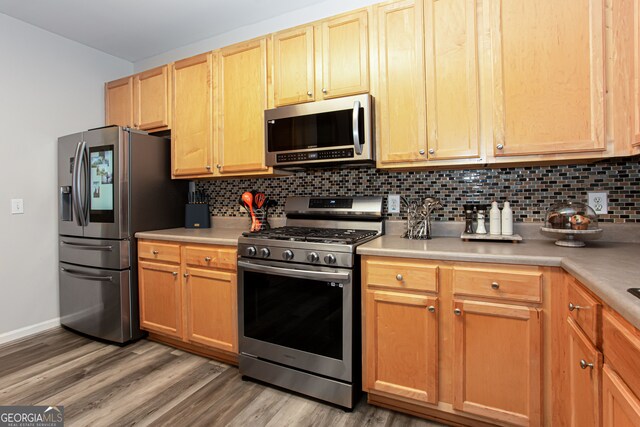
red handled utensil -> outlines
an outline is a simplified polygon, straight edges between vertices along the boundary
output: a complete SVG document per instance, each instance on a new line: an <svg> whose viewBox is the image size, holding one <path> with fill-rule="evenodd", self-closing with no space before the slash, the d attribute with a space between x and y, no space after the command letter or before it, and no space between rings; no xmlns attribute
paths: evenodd
<svg viewBox="0 0 640 427"><path fill-rule="evenodd" d="M242 199L245 204L249 207L250 214L252 219L252 222L250 231L252 232L255 230L256 220L255 215L253 210L253 206L254 198L252 193L247 191L242 194Z"/></svg>

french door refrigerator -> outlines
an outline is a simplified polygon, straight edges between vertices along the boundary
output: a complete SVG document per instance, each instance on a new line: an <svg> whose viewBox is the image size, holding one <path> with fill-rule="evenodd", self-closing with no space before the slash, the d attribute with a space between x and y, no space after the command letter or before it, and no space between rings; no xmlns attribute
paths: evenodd
<svg viewBox="0 0 640 427"><path fill-rule="evenodd" d="M123 343L140 338L136 246L134 234L139 231L184 226L184 207L187 191L186 182L170 180L170 140L125 128L111 126L60 137L58 141L59 259L59 283L61 323L66 327L91 336L113 342Z"/></svg>

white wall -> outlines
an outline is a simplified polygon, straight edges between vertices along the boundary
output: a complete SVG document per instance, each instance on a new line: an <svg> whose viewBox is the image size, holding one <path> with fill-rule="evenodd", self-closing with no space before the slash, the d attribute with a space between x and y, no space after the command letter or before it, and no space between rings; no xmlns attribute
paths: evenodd
<svg viewBox="0 0 640 427"><path fill-rule="evenodd" d="M274 32L317 20L377 3L383 0L327 0L317 4L272 18L253 24L210 38L145 59L138 61L134 63L135 72L142 71L174 61L250 39Z"/></svg>
<svg viewBox="0 0 640 427"><path fill-rule="evenodd" d="M133 64L45 31L0 13L0 304L0 343L58 324L57 217L57 137L104 124L103 82L133 73ZM21 215L10 215L10 198L23 198L25 214Z"/></svg>

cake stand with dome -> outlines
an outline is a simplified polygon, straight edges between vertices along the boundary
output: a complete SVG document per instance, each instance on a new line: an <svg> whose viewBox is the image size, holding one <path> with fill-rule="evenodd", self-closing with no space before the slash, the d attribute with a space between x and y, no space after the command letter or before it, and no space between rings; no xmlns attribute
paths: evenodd
<svg viewBox="0 0 640 427"><path fill-rule="evenodd" d="M597 215L591 207L583 203L568 201L555 204L548 209L545 218L545 225L540 229L543 235L557 239L555 245L566 247L582 247L586 245L583 241L599 239L603 231L598 226L598 222Z"/></svg>

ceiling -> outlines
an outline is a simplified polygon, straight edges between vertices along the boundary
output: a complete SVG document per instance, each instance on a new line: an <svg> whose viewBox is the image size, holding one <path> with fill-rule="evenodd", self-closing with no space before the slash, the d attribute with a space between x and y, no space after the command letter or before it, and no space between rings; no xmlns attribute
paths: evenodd
<svg viewBox="0 0 640 427"><path fill-rule="evenodd" d="M72 40L124 59L133 62L224 33L237 28L258 22L323 1L318 0L110 0L0 0L0 12Z"/></svg>

